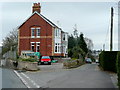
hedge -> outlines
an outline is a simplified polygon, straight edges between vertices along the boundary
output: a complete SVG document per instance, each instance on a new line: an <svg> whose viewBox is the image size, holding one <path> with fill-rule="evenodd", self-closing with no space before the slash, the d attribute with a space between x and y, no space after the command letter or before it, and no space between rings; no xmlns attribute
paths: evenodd
<svg viewBox="0 0 120 90"><path fill-rule="evenodd" d="M117 69L118 81L118 85L120 89L120 52L118 52L117 56L117 60L116 65L117 65Z"/></svg>
<svg viewBox="0 0 120 90"><path fill-rule="evenodd" d="M102 70L109 71L117 72L116 63L117 55L117 51L102 51L99 56L100 66L104 69Z"/></svg>

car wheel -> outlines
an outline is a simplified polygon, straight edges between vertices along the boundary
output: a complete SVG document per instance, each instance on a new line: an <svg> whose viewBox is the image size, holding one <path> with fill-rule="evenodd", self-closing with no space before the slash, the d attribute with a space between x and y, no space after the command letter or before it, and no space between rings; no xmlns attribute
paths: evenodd
<svg viewBox="0 0 120 90"><path fill-rule="evenodd" d="M51 65L51 62L47 63L50 65Z"/></svg>

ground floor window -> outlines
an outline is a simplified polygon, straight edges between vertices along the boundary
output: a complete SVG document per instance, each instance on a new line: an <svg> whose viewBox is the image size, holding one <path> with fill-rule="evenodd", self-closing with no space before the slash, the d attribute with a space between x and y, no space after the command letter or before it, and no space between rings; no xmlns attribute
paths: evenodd
<svg viewBox="0 0 120 90"><path fill-rule="evenodd" d="M56 53L60 53L61 51L61 43L55 43L55 51Z"/></svg>
<svg viewBox="0 0 120 90"><path fill-rule="evenodd" d="M34 49L35 45L35 42L31 42L31 51L35 52L34 51L35 47Z"/></svg>
<svg viewBox="0 0 120 90"><path fill-rule="evenodd" d="M40 42L36 42L36 52L40 52Z"/></svg>

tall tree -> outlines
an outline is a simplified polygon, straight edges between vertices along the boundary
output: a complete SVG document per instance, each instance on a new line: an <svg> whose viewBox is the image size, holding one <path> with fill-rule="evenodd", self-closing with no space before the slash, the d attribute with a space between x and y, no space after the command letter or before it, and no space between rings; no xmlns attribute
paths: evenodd
<svg viewBox="0 0 120 90"><path fill-rule="evenodd" d="M70 34L72 35L68 37L68 49L72 49L76 44L76 41L72 34Z"/></svg>
<svg viewBox="0 0 120 90"><path fill-rule="evenodd" d="M85 42L83 33L81 33L78 40L78 45L86 54L88 51L88 50L86 42Z"/></svg>

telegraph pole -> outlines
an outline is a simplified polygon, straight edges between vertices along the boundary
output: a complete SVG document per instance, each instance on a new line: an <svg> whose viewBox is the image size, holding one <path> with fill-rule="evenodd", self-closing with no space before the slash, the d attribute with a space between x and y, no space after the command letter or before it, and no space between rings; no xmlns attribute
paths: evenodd
<svg viewBox="0 0 120 90"><path fill-rule="evenodd" d="M113 47L113 7L111 7L111 22L110 35L110 51L112 51Z"/></svg>
<svg viewBox="0 0 120 90"><path fill-rule="evenodd" d="M103 44L103 51L105 51L105 44Z"/></svg>

